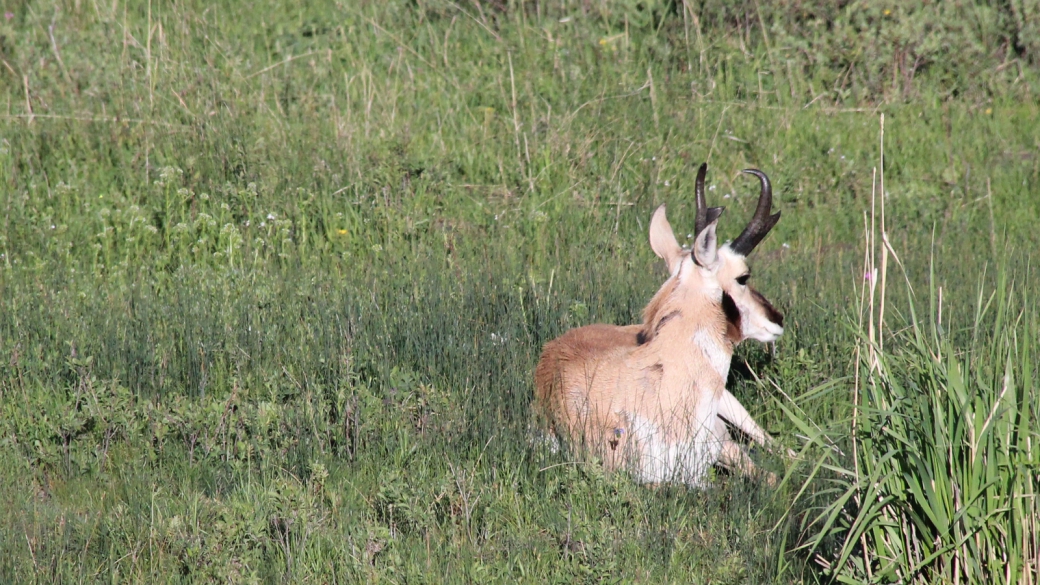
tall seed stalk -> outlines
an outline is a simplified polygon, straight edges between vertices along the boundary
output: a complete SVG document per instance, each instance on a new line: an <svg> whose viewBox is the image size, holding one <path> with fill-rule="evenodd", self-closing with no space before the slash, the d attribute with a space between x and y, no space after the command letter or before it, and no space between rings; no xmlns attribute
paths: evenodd
<svg viewBox="0 0 1040 585"><path fill-rule="evenodd" d="M1026 291L1018 292L1002 261L992 291L981 277L970 345L956 343L954 318L943 324L942 290L937 285L933 259L929 285L929 317L918 318L915 293L904 268L907 313L891 312L905 326L891 333L886 318L888 256L902 266L886 232L884 173L884 116L880 120L881 169L876 173L869 219L864 213L864 262L852 394L851 469L826 435L810 439L825 452L823 468L833 471L837 497L810 522L817 530L805 547L835 579L849 583L903 582L908 583L1037 583L1037 574L1040 460L1033 445L1038 439L1035 342L1040 336L1036 321L1036 307Z"/></svg>

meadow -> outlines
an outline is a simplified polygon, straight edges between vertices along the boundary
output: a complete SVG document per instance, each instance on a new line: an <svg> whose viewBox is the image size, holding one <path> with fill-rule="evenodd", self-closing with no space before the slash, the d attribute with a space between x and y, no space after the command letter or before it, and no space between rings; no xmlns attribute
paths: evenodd
<svg viewBox="0 0 1040 585"><path fill-rule="evenodd" d="M420 0L354 1L42 0L12 4L0 24L0 582L350 583L354 582L1037 583L1040 570L1040 392L1038 388L1040 200L1040 2L683 2L675 0ZM533 370L543 344L569 328L595 322L632 324L667 275L646 241L650 213L663 202L677 231L693 229L693 173L708 160L709 204L728 207L719 224L723 240L739 234L756 203L758 183L738 170L755 166L770 174L781 221L750 258L754 285L785 313L785 335L773 346L745 343L735 356L729 386L762 426L799 456L791 461L758 448L755 461L784 478L778 487L720 472L709 489L648 488L532 439Z"/></svg>

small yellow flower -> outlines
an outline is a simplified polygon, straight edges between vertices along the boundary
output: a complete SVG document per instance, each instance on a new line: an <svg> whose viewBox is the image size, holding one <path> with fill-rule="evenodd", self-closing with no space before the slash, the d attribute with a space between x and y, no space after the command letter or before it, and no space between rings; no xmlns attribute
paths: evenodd
<svg viewBox="0 0 1040 585"><path fill-rule="evenodd" d="M599 41L599 43L601 46L605 46L608 42L609 41L605 38L601 38Z"/></svg>
<svg viewBox="0 0 1040 585"><path fill-rule="evenodd" d="M891 15L891 12L893 12L889 9L885 9L883 12L884 15L887 16Z"/></svg>
<svg viewBox="0 0 1040 585"><path fill-rule="evenodd" d="M993 111L992 108L988 108L985 110L985 114L990 115L991 115Z"/></svg>
<svg viewBox="0 0 1040 585"><path fill-rule="evenodd" d="M339 235L345 235L349 232L345 229L339 229L338 231Z"/></svg>

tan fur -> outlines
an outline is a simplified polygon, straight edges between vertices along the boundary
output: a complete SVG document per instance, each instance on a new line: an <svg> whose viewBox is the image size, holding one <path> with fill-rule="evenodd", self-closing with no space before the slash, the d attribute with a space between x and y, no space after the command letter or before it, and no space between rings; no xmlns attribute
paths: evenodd
<svg viewBox="0 0 1040 585"><path fill-rule="evenodd" d="M624 327L593 325L573 330L546 344L536 372L537 403L556 431L570 440L571 444L601 459L608 469L624 468L632 455L632 423L637 418L654 422L660 429L660 439L671 445L681 444L700 432L690 424L689 416L699 409L711 413L701 418L714 421L717 415L714 405L725 390L725 379L711 369L699 347L691 347L690 339L699 331L703 331L732 355L732 344L725 337L726 323L715 302L676 287L670 281L661 290L643 325ZM679 310L682 318L670 319L651 340L641 345L636 342L639 332L653 325L661 316Z"/></svg>
<svg viewBox="0 0 1040 585"><path fill-rule="evenodd" d="M650 239L654 252L665 260L672 274L643 310L643 324L627 326L597 324L575 329L546 344L535 373L536 392L535 409L545 417L554 432L566 439L580 453L600 458L608 469L627 469L649 484L668 479L640 460L657 456L676 459L672 449L695 447L691 467L681 481L698 485L703 479L703 467L719 462L746 474L757 470L742 448L731 440L721 417L738 426L756 442L772 442L724 386L734 345L746 337L739 326L728 320L720 304L724 287L740 308L741 317L758 309L750 289L734 281L748 271L744 258L721 247L716 255L713 240L706 242L699 235L693 253L681 251L665 218L662 205L651 220ZM776 482L773 474L766 474L770 483ZM657 445L647 446L647 436ZM638 429L652 428L650 435Z"/></svg>
<svg viewBox="0 0 1040 585"><path fill-rule="evenodd" d="M674 477L691 484L702 483L706 468L718 460L723 438L717 435L718 406L727 378L715 362L724 359L727 368L734 344L726 337L727 325L721 306L721 290L715 276L717 260L714 222L697 237L692 255L677 251L674 272L647 306L642 326L620 329L627 343L618 344L618 330L605 326L592 326L571 331L546 345L536 372L537 402L556 432L565 436L574 447L602 459L608 469L627 468L643 481L654 484ZM650 233L664 215L655 215ZM640 330L644 343L638 343Z"/></svg>
<svg viewBox="0 0 1040 585"><path fill-rule="evenodd" d="M553 431L572 440L578 440L583 447L598 447L590 450L605 463L609 469L617 469L622 461L616 454L621 442L613 433L610 424L600 424L599 433L601 444L591 446L582 432L580 421L572 421L568 424L551 413L567 413L575 395L566 398L558 389L577 386L594 377L600 363L621 359L638 346L637 338L644 325L619 326L604 324L593 324L569 331L560 337L546 344L535 373L536 394L535 409L549 421ZM746 475L757 475L761 473L740 445L732 440L723 420L735 425L753 441L764 446L772 446L775 442L754 420L730 392L723 389L716 435L723 438L723 448L719 458L719 464ZM763 477L774 486L778 479L774 474L766 472ZM564 425L557 429L557 418ZM613 418L610 423L616 424L619 419ZM788 450L788 456L795 455Z"/></svg>

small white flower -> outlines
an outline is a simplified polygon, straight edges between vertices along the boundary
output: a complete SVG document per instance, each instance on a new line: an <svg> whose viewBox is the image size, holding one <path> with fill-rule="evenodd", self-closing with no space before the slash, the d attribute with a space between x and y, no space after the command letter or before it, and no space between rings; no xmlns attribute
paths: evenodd
<svg viewBox="0 0 1040 585"><path fill-rule="evenodd" d="M666 187L670 185L670 182L667 180L664 181L664 186L666 186Z"/></svg>
<svg viewBox="0 0 1040 585"><path fill-rule="evenodd" d="M790 247L789 243L786 243L786 242L782 244L782 248L787 249L791 248Z"/></svg>
<svg viewBox="0 0 1040 585"><path fill-rule="evenodd" d="M276 217L273 213L269 213L266 217L268 220L272 220L276 219Z"/></svg>

